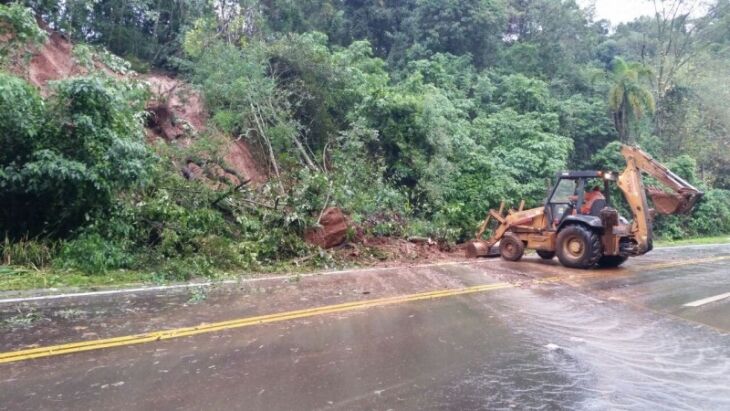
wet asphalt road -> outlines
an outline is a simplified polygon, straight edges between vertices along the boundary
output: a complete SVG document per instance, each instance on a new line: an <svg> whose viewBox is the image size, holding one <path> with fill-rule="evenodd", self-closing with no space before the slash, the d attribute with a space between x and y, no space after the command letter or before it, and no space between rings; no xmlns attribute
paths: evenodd
<svg viewBox="0 0 730 411"><path fill-rule="evenodd" d="M730 297L692 307L684 305L730 292L730 245L659 249L616 270L575 271L529 256L519 263L489 260L476 263L375 270L302 278L296 281L277 279L199 289L189 289L0 305L0 351L112 337L355 301L506 282L514 287L430 300L408 302L221 331L165 341L0 364L0 409L211 409L273 410L568 409L665 409L730 410Z"/></svg>

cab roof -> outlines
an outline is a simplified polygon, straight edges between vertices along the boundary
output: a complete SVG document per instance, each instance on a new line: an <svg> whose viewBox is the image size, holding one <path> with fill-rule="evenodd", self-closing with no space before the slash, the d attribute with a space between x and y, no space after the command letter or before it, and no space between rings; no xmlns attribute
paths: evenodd
<svg viewBox="0 0 730 411"><path fill-rule="evenodd" d="M616 174L608 171L588 170L590 171L561 171L556 174L559 179L571 179L594 178L611 178L609 177Z"/></svg>

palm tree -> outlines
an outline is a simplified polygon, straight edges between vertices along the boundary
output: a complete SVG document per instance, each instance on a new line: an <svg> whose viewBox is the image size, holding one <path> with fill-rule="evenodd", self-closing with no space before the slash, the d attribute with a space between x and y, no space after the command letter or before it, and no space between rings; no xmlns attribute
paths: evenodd
<svg viewBox="0 0 730 411"><path fill-rule="evenodd" d="M643 64L638 62L628 62L617 56L613 61L612 76L613 84L609 92L608 103L613 115L614 125L618 133L621 142L630 143L631 138L629 124L630 120L640 120L647 111L652 115L655 110L655 101L651 92L642 83L642 79L647 78L652 74L651 70Z"/></svg>

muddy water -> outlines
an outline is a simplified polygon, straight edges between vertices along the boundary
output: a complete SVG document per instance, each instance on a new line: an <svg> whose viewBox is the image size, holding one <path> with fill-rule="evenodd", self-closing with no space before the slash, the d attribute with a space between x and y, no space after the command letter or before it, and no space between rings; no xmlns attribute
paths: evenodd
<svg viewBox="0 0 730 411"><path fill-rule="evenodd" d="M699 410L730 409L730 335L712 328L665 317L643 310L605 302L565 289L539 292L512 290L491 297L490 306L502 312L501 318L531 346L532 354L513 355L509 364L498 369L487 363L453 388L466 392L484 393L483 398L473 398L473 403L488 408L519 404L519 408L534 409L554 408L603 409L694 409ZM530 381L529 389L520 389L522 379Z"/></svg>

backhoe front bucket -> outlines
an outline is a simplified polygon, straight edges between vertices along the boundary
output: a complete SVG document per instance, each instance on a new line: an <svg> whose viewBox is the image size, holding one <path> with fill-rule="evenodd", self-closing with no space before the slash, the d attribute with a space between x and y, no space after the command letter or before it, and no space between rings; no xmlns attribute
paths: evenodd
<svg viewBox="0 0 730 411"><path fill-rule="evenodd" d="M496 257L500 255L498 248L494 246L494 244L488 241L480 240L473 240L468 243L466 247L465 252L467 258L490 257Z"/></svg>
<svg viewBox="0 0 730 411"><path fill-rule="evenodd" d="M676 194L670 193L655 187L649 187L647 191L652 200L657 212L667 215L672 214L684 214L689 212L697 201L701 198L702 193L684 193Z"/></svg>

